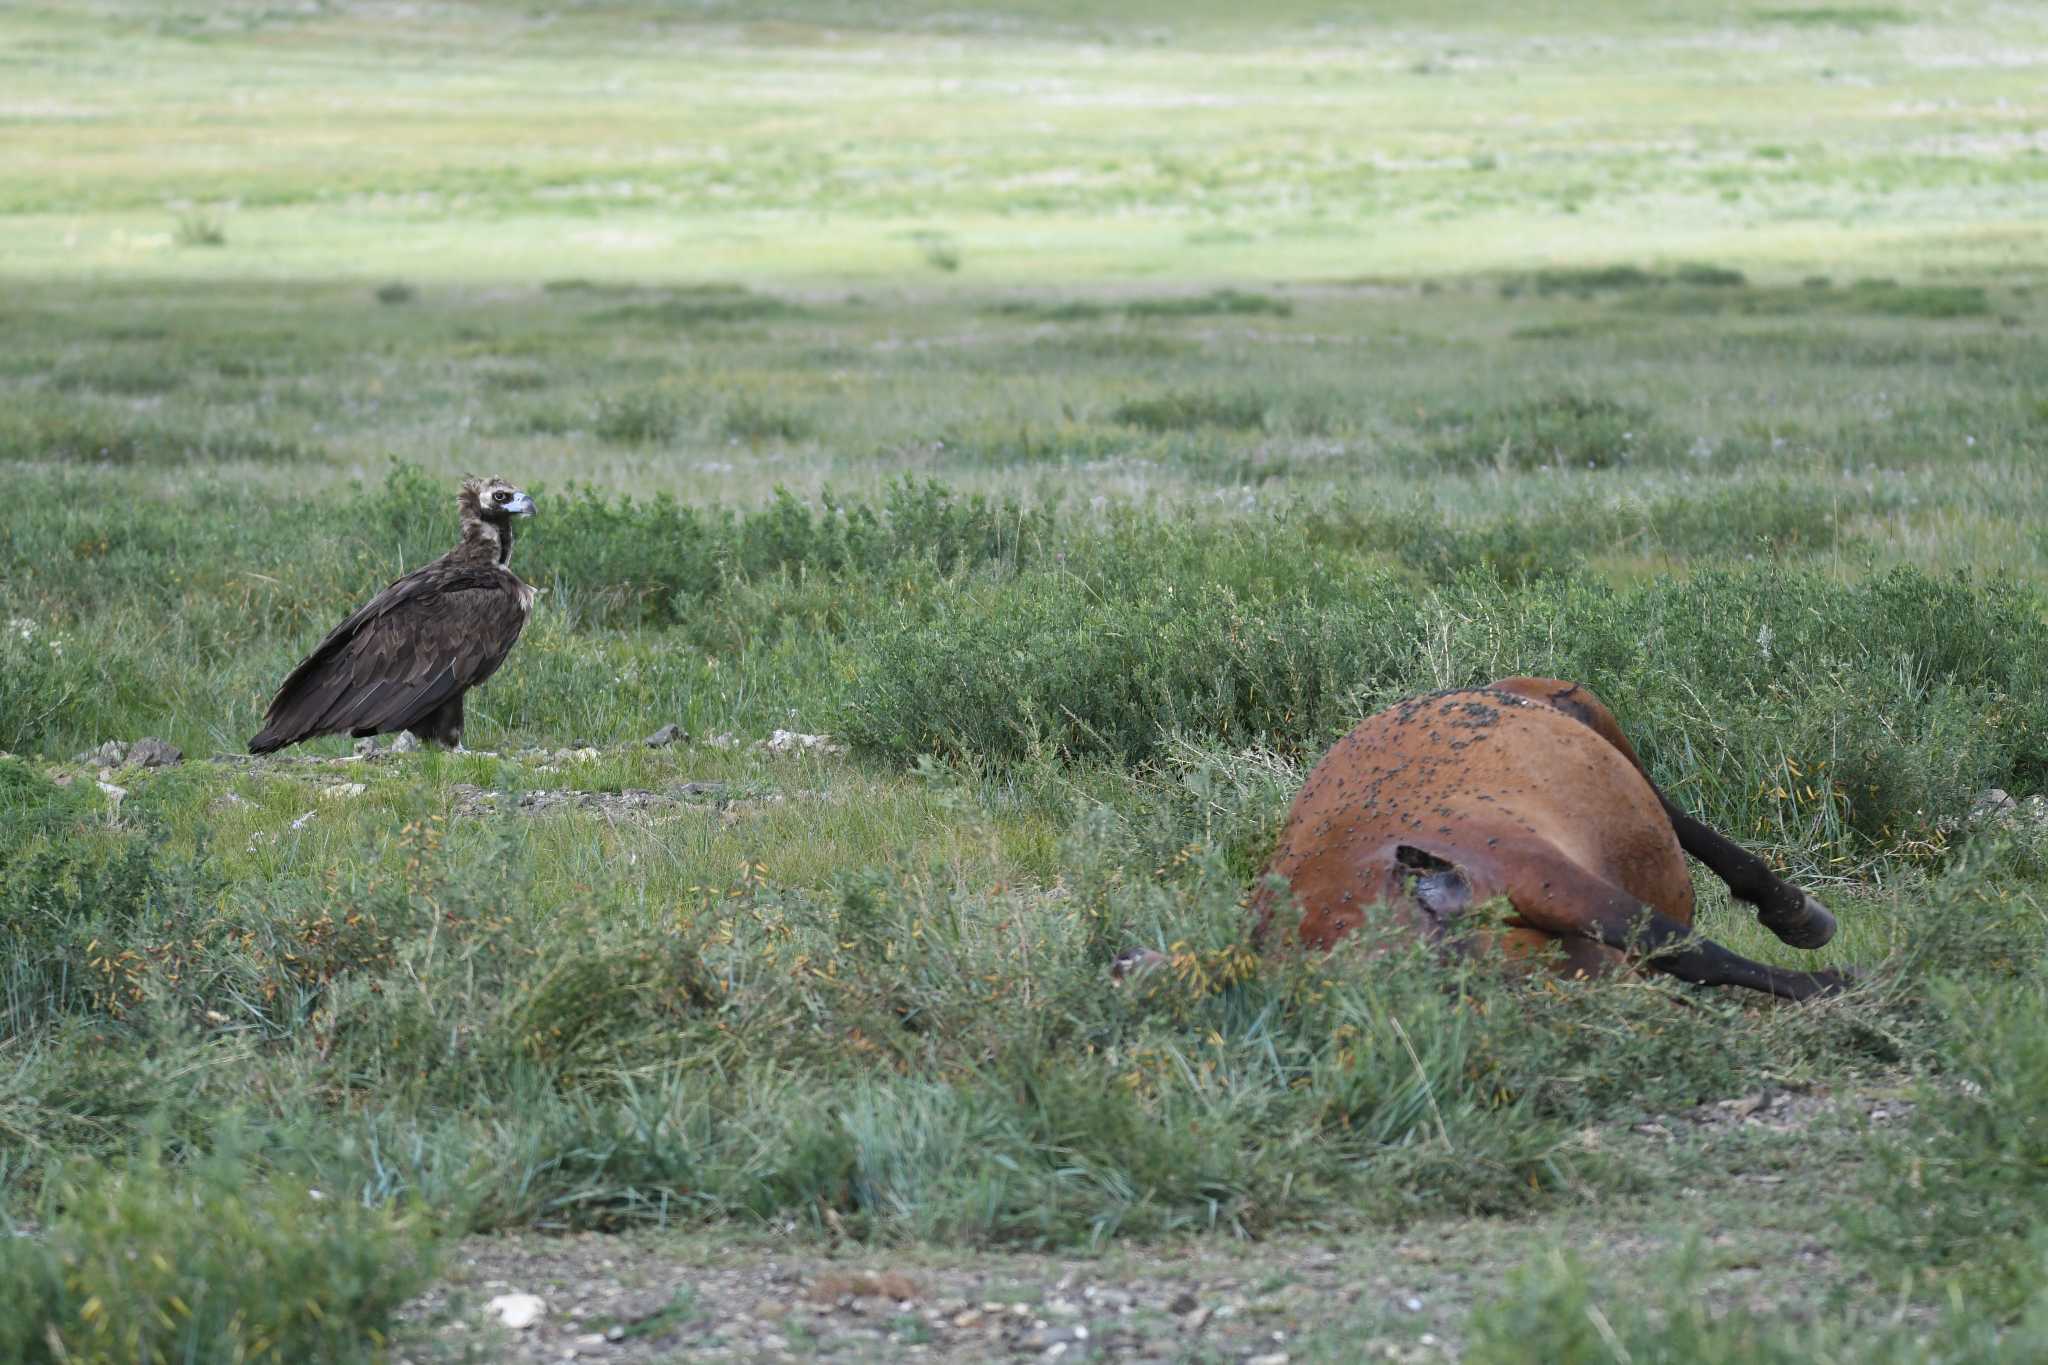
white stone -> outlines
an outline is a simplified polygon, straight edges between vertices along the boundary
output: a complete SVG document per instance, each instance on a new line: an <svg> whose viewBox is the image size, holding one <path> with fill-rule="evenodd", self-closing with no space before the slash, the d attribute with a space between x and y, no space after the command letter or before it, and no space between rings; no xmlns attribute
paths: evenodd
<svg viewBox="0 0 2048 1365"><path fill-rule="evenodd" d="M487 1310L496 1316L503 1325L514 1330L524 1330L535 1324L547 1311L545 1302L535 1294L513 1293L495 1296L487 1303Z"/></svg>

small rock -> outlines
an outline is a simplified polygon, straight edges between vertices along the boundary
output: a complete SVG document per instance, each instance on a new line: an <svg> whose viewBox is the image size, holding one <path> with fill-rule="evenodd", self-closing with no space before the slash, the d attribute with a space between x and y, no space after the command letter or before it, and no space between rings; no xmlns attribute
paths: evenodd
<svg viewBox="0 0 2048 1365"><path fill-rule="evenodd" d="M182 751L164 740L154 737L144 737L129 748L125 757L126 765L148 768L174 766L182 761Z"/></svg>
<svg viewBox="0 0 2048 1365"><path fill-rule="evenodd" d="M114 768L122 766L126 748L118 741L109 740L97 749L75 755L73 761L79 763L105 768Z"/></svg>
<svg viewBox="0 0 2048 1365"><path fill-rule="evenodd" d="M95 785L108 796L110 808L117 814L121 803L127 794L127 789L105 780L98 780Z"/></svg>
<svg viewBox="0 0 2048 1365"><path fill-rule="evenodd" d="M985 1316L980 1310L971 1308L958 1313L952 1320L952 1325L958 1328L965 1329L974 1327L983 1321Z"/></svg>
<svg viewBox="0 0 2048 1365"><path fill-rule="evenodd" d="M1772 1097L1766 1093L1759 1093L1740 1098L1720 1101L1717 1107L1727 1111L1736 1119L1741 1120L1769 1107Z"/></svg>
<svg viewBox="0 0 2048 1365"><path fill-rule="evenodd" d="M1040 1328L1027 1333L1020 1343L1023 1348L1051 1354L1055 1349L1062 1351L1085 1339L1085 1329L1069 1326Z"/></svg>
<svg viewBox="0 0 2048 1365"><path fill-rule="evenodd" d="M1191 1291L1183 1290L1168 1304L1168 1310L1175 1315L1184 1315L1194 1312L1199 1306L1199 1300Z"/></svg>
<svg viewBox="0 0 2048 1365"><path fill-rule="evenodd" d="M1249 1357L1245 1365L1289 1365L1290 1357L1286 1352L1275 1352Z"/></svg>
<svg viewBox="0 0 2048 1365"><path fill-rule="evenodd" d="M499 1321L512 1330L523 1330L535 1324L547 1311L545 1302L539 1296L523 1293L514 1293L495 1296L487 1303L487 1310L498 1317Z"/></svg>
<svg viewBox="0 0 2048 1365"><path fill-rule="evenodd" d="M768 739L759 742L754 746L758 750L771 753L816 752L827 754L844 754L847 750L845 745L836 743L828 736L820 734L808 734L778 729L773 731Z"/></svg>
<svg viewBox="0 0 2048 1365"><path fill-rule="evenodd" d="M353 747L353 753L356 757L363 758L372 757L379 752L379 739L375 736L369 736L355 740Z"/></svg>
<svg viewBox="0 0 2048 1365"><path fill-rule="evenodd" d="M1976 818L2008 812L2016 806L2016 802L2005 790L1994 787L1985 790L1977 796L1970 809L1970 817Z"/></svg>
<svg viewBox="0 0 2048 1365"><path fill-rule="evenodd" d="M367 785L358 781L331 785L320 790L319 795L322 800L339 800L352 799L367 792Z"/></svg>
<svg viewBox="0 0 2048 1365"><path fill-rule="evenodd" d="M411 753L419 750L421 746L418 738L409 731L405 731L398 734L387 747L386 752L396 754Z"/></svg>
<svg viewBox="0 0 2048 1365"><path fill-rule="evenodd" d="M659 748L671 746L688 738L687 732L678 724L670 723L662 726L645 739L644 743L647 748Z"/></svg>

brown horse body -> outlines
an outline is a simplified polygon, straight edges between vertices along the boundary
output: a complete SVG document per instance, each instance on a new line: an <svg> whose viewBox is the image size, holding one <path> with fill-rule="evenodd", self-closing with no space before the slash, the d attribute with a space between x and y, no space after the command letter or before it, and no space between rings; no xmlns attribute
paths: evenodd
<svg viewBox="0 0 2048 1365"><path fill-rule="evenodd" d="M1694 894L1684 854L1698 858L1755 908L1762 923L1788 944L1815 949L1833 937L1834 919L1820 903L1776 876L1763 861L1673 806L1653 784L1610 712L1586 689L1554 679L1511 678L1483 687L1410 699L1369 717L1322 757L1296 798L1256 904L1262 933L1289 897L1269 881L1277 874L1302 912L1298 933L1304 944L1324 948L1371 917L1455 947L1494 941L1513 955L1562 945L1565 970L1593 974L1635 959L1688 981L1740 985L1796 1000L1846 984L1841 973L1789 971L1750 961L1692 933ZM1460 926L1464 913L1499 897L1512 912L1494 925Z"/></svg>

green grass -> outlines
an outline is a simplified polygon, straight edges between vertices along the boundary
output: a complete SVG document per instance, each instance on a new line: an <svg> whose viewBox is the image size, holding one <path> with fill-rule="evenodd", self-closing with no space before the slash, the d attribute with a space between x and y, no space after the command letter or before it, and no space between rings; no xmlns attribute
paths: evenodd
<svg viewBox="0 0 2048 1365"><path fill-rule="evenodd" d="M1638 1359L2025 1359L2041 1322L2039 1136L2014 1121L2040 1087L2044 871L2036 848L1964 828L1977 792L2048 787L2048 400L2035 144L2009 115L2037 98L2046 27L2023 8L1554 4L1519 7L1021 3L1009 10L792 0L769 8L524 7L16 6L0 16L0 276L0 1212L21 1224L0 1273L11 1347L79 1359L373 1354L439 1237L516 1228L668 1228L975 1248L1418 1224L1453 1241L1537 1226L1624 1248L1686 1221L1688 1187L1724 1200L1733 1240L1634 1294L1626 1256L1541 1254L1453 1330L1475 1358ZM1649 982L1528 986L1475 964L1254 952L1242 902L1306 766L1360 715L1401 695L1522 671L1582 678L1607 697L1666 790L1829 897L1845 927L1819 961L1874 969L1867 990L1797 1011ZM506 668L470 702L469 753L249 764L236 758L283 672L352 605L449 544L458 474L511 476L539 495L514 566L548 593ZM1920 1096L1910 1123L1777 1142L1706 1130L1669 1158L1612 1134L1751 1091L1905 1088ZM1741 1258L1816 1246L1827 1269L1762 1302L1727 1300ZM1738 952L1799 961L1703 880L1703 925ZM186 750L182 767L107 772L72 756L151 734ZM1108 990L1109 958L1136 941L1172 960L1148 986ZM1744 1182L1754 1162L1801 1184L1800 1225ZM640 803L519 813L522 794L568 790ZM756 750L774 729L835 735L851 752Z"/></svg>

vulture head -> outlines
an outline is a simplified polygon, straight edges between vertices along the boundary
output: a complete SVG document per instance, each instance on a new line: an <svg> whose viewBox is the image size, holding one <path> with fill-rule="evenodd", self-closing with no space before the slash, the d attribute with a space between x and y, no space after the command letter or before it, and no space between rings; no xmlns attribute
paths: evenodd
<svg viewBox="0 0 2048 1365"><path fill-rule="evenodd" d="M465 523L473 518L500 526L507 524L512 516L531 516L534 511L533 499L523 490L499 478L470 478L462 484L458 501Z"/></svg>

